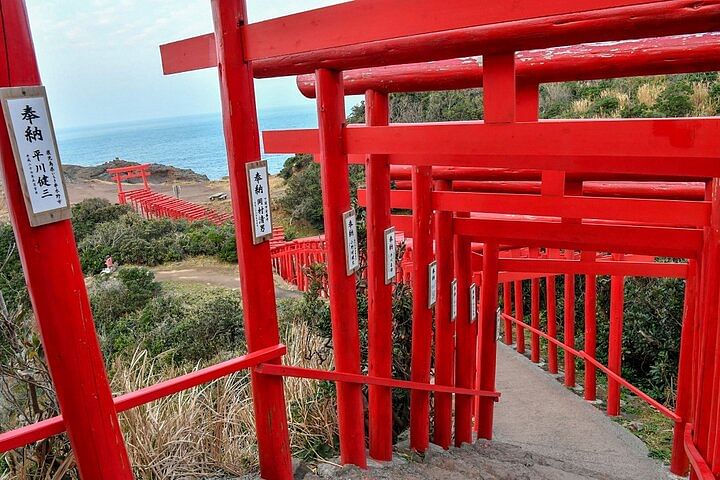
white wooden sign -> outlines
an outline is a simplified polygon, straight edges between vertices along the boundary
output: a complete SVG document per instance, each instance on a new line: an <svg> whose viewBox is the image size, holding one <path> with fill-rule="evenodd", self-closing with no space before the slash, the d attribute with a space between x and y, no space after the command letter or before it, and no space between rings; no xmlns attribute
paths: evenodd
<svg viewBox="0 0 720 480"><path fill-rule="evenodd" d="M272 236L272 226L270 196L267 161L259 161L246 164L250 214L252 218L253 236L253 243L258 244L270 239Z"/></svg>
<svg viewBox="0 0 720 480"><path fill-rule="evenodd" d="M66 187L64 183L61 164L56 139L45 88L40 86L5 88L0 89L0 99L23 193L30 223L34 227L68 219L71 215Z"/></svg>
<svg viewBox="0 0 720 480"><path fill-rule="evenodd" d="M457 311L458 295L458 290L457 279L454 279L451 283L451 321L455 321L457 318L458 309Z"/></svg>
<svg viewBox="0 0 720 480"><path fill-rule="evenodd" d="M385 284L388 285L393 282L397 274L396 265L396 235L394 226L389 228L384 231L385 253Z"/></svg>
<svg viewBox="0 0 720 480"><path fill-rule="evenodd" d="M436 304L437 298L437 263L438 262L434 261L428 265L428 308L432 308Z"/></svg>
<svg viewBox="0 0 720 480"><path fill-rule="evenodd" d="M344 235L346 255L346 270L348 276L356 272L359 268L359 251L357 234L356 215L354 209L352 209L343 214Z"/></svg>
<svg viewBox="0 0 720 480"><path fill-rule="evenodd" d="M470 287L470 323L477 321L478 315L478 306L477 291L477 287L474 282Z"/></svg>

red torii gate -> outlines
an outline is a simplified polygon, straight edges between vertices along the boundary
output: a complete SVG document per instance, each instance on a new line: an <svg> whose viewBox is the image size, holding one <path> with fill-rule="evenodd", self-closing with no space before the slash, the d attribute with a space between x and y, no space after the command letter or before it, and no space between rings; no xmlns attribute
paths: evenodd
<svg viewBox="0 0 720 480"><path fill-rule="evenodd" d="M682 73L696 70L703 71L715 70L718 65L717 51L710 52L707 47L718 38L717 34L700 35L615 43L611 45L587 45L534 52L517 58L525 58L524 78L517 82L529 82L537 93L537 84L543 81L568 80L575 78L570 67L578 65L581 70L574 75L581 78L596 78L625 76L632 74ZM449 84L443 81L446 76L450 85L466 88L482 86L482 68L475 59L462 59L430 64L409 65L352 71L345 74L345 94L355 94L367 90L368 115L372 115L371 97L392 91L446 90ZM618 264L617 268L610 270L606 267L587 262L582 269L579 264L561 266L565 273L593 273L588 278L588 295L594 295L594 278L600 272L613 272L613 347L615 351L611 353L611 366L614 373L619 373L620 335L617 325L622 319L622 294L620 273L634 275L640 274L666 276L677 276L679 271L669 264ZM542 211L530 210L524 204L535 199L524 195L485 195L484 199L475 194L462 195L433 192L433 207L438 210L473 211L480 209L491 212L510 213L525 209L525 213L549 215L567 205L567 199L545 205L549 208ZM603 196L691 198L702 201L706 190L706 183L678 184L668 182L660 184L620 184L620 191L612 182L594 186ZM453 180L453 187L467 178L484 179L542 178L542 172L513 170L433 167L433 176L437 179ZM652 222L672 224L683 218L689 225L693 223L688 215L669 209L667 217L661 218L654 214L670 205L666 202L650 201L623 219L633 221L648 220ZM680 473L686 468L682 452L682 423L677 416L630 385L623 383L678 423L672 470ZM294 151L314 151L301 149L298 143L281 132L266 132L265 138L268 151L276 153L285 151L288 142L293 142ZM577 352L572 345L565 345L566 349L586 359L586 382L591 386L586 393L586 398L594 400L594 333L589 331L592 335L590 360L584 352ZM415 195L411 192L392 191L391 207L396 208L413 208ZM511 182L496 182L491 191L507 191L508 187L520 186L525 194L534 186L540 194L541 183L515 185ZM561 264L554 260L544 262L531 259L533 272L557 271ZM619 384L612 380L608 412L615 415L619 409ZM311 76L298 77L298 86L307 96L315 96L315 82ZM446 423L438 412L443 406L436 407L436 443L445 444L443 432ZM686 58L676 63L657 61L665 53L676 54L684 48L688 49ZM524 351L521 322L511 318L506 310L506 342L511 319L518 323L518 351ZM471 191L488 191L488 182L465 182L464 189ZM538 307L536 303L538 286L536 278L533 282L533 321L539 323ZM501 261L500 265L522 273L523 260ZM710 212L698 204L696 226L704 225ZM566 363L566 373L567 386L574 386L574 363ZM538 361L538 335L544 335L528 325L533 332L533 360ZM393 166L394 179L410 175L411 169ZM555 345L550 343L550 371L557 371ZM596 215L599 204L592 207L588 204L582 216ZM621 217L620 202L610 212L608 219ZM435 238L437 257L441 254L442 235ZM586 306L586 316L594 316L594 302L588 302L591 306ZM436 351L436 370L441 371L442 356ZM566 288L566 303L574 297L573 288ZM362 190L359 197L362 205L373 197L365 198ZM688 407L684 399L678 403L684 411ZM537 113L537 94L525 96L534 99ZM445 318L439 305L436 317ZM652 179L653 175L635 176L639 179ZM566 314L566 328L573 326L571 322ZM687 371L689 361L687 355L684 363ZM522 292L516 282L516 295ZM296 139L300 138L296 131L291 133ZM506 309L509 304L506 285ZM687 276L683 265L681 277ZM404 182L405 189L412 182ZM575 175L575 181L583 181ZM448 228L442 230L447 236ZM438 328L438 339L442 331ZM612 379L613 372L607 372ZM411 228L406 223L403 228ZM449 408L446 417L450 418Z"/></svg>
<svg viewBox="0 0 720 480"><path fill-rule="evenodd" d="M428 391L456 394L463 414L455 434L469 439L471 396L481 396L482 433L490 429L494 391L455 387L428 384L429 352L421 352L419 382L405 382L359 372L359 349L353 278L345 271L341 213L349 208L347 154L370 154L384 180L389 154L395 163L413 165L416 232L428 229L431 208L421 194L431 192L433 158L443 155L444 165L525 168L556 171L720 177L717 161L720 134L717 120L695 119L653 121L516 123L514 51L595 41L702 32L714 29L720 19L720 0L579 0L571 5L530 0L514 6L474 0L370 0L351 2L255 24L247 24L244 0L212 0L215 34L164 48L166 72L219 66L225 132L229 161L249 355L112 400L93 328L88 328L90 312L68 221L30 228L6 134L0 134L0 146L11 213L35 310L63 416L0 435L2 452L68 430L82 478L133 478L115 416L118 412L245 368L251 368L262 477L271 479L292 477L282 376L300 376L337 381L342 462L366 466L360 384L375 385L377 393L396 387L413 389L413 412L427 412ZM252 76L275 76L315 72L317 81L324 195L336 367L332 373L278 365L285 350L279 340L268 242L254 243L243 166L260 158ZM341 70L443 59L483 53L487 123L345 128ZM707 360L715 357L718 292L718 182L713 180L711 218L699 236L694 230L614 225L548 224L513 225L517 232L497 231L522 244L540 243L556 233L562 240L554 246L598 250L597 236L629 235L607 247L641 251L655 248L640 233L671 245L661 251L700 259L698 290L702 349L696 364L711 371L696 375L700 399L717 398L718 377ZM7 0L2 3L3 54L0 70L1 85L34 85L40 82L22 0ZM696 404L695 433L685 444L692 454L696 474L709 479L720 460L716 425L717 400ZM482 365L491 363L490 325L496 290L498 238L489 239L483 256ZM495 219L446 218L456 231L456 269L466 281L470 274L470 239L500 225ZM426 423L414 419L412 446L421 451L427 446ZM419 335L431 333L429 307L416 320ZM459 308L458 324L470 330L470 308ZM495 369L483 367L480 386L491 384ZM609 147L604 144L609 135L634 135ZM469 306L469 288L458 291L461 305ZM420 259L430 258L433 249L425 245ZM579 137L588 140L582 147L572 142ZM75 272L46 277L45 272Z"/></svg>

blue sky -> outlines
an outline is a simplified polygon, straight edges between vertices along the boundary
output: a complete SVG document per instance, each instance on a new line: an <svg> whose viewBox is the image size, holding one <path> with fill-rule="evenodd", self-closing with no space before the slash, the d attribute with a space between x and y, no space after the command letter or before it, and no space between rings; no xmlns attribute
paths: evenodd
<svg viewBox="0 0 720 480"><path fill-rule="evenodd" d="M213 27L209 0L26 0L43 82L47 87L56 126L62 128L216 112L220 110L216 70L205 70L169 76L162 76L159 49L159 44L211 32ZM312 104L298 93L293 77L256 81L258 109L289 105ZM248 0L248 14L252 22L342 2L342 0Z"/></svg>

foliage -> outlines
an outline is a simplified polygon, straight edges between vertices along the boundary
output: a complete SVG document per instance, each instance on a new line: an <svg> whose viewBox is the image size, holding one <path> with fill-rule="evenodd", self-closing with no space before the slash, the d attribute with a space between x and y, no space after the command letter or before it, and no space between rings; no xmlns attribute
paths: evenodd
<svg viewBox="0 0 720 480"><path fill-rule="evenodd" d="M324 230L324 223L321 182L321 170L319 164L313 162L305 165L302 169L293 172L287 180L285 192L279 200L279 205L290 217L294 221L305 221L318 231ZM351 197L354 201L357 197L357 187L364 182L364 171L362 166L351 165L349 171Z"/></svg>
<svg viewBox="0 0 720 480"><path fill-rule="evenodd" d="M20 308L26 309L30 307L30 301L24 278L22 267L12 227L10 224L4 223L0 225L0 291L9 311L13 311Z"/></svg>
<svg viewBox="0 0 720 480"><path fill-rule="evenodd" d="M93 231L98 224L114 221L131 212L131 208L127 205L112 204L106 200L98 198L91 198L82 201L72 206L72 220L76 241L79 242Z"/></svg>
<svg viewBox="0 0 720 480"><path fill-rule="evenodd" d="M104 267L105 259L110 256L119 263L152 266L168 262L181 260L189 256L207 255L216 257L223 261L237 262L236 245L233 225L229 223L219 226L205 222L190 222L165 218L157 219L147 219L124 208L116 208L107 201L99 199L90 199L79 203L73 208L81 213L79 218L72 220L80 222L76 232L81 263L84 272L90 274L99 273Z"/></svg>
<svg viewBox="0 0 720 480"><path fill-rule="evenodd" d="M221 288L205 288L193 291L162 291L149 270L134 267L130 269L121 269L117 275L93 285L90 295L97 326L105 356L108 361L123 353L139 348L146 350L152 358L161 357L167 362L176 365L188 363L195 364L226 353L242 351L244 347L243 318L240 299L237 292ZM136 283L124 284L130 276L140 279ZM143 296L142 290L152 292Z"/></svg>
<svg viewBox="0 0 720 480"><path fill-rule="evenodd" d="M309 154L297 154L285 160L283 167L278 175L285 180L287 180L295 173L299 172L305 168L313 162L313 156Z"/></svg>

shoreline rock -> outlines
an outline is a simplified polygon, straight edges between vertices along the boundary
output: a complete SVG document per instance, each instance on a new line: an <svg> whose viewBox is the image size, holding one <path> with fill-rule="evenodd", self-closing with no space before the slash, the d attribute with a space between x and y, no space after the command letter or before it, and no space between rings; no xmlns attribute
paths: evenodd
<svg viewBox="0 0 720 480"><path fill-rule="evenodd" d="M65 179L70 183L74 183L95 180L111 181L110 176L105 172L109 168L117 168L136 165L141 163L128 161L117 158L115 160L94 166L84 166L65 164L63 168ZM150 175L149 180L151 184L173 183L188 182L197 183L210 181L206 175L200 174L190 169L180 168L168 165L156 164L150 164ZM132 179L128 183L139 183L140 179Z"/></svg>

